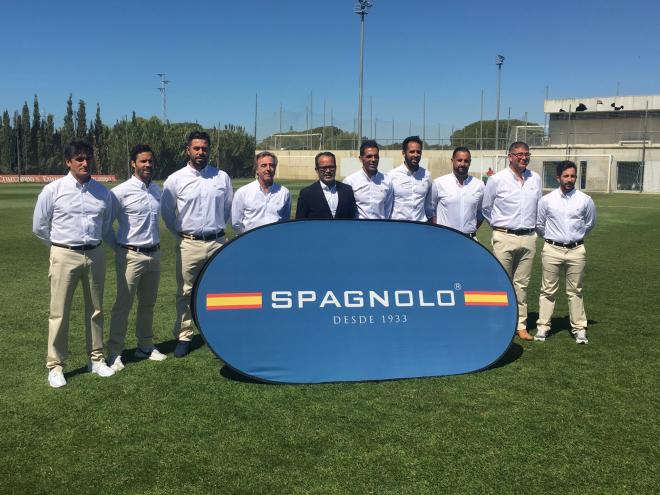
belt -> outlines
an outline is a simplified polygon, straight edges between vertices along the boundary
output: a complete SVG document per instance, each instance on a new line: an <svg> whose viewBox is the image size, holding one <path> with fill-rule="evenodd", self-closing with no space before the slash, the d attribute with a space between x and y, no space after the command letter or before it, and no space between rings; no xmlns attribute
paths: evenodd
<svg viewBox="0 0 660 495"><path fill-rule="evenodd" d="M225 236L224 230L220 230L220 231L216 233L203 235L199 236L194 234L189 234L182 232L178 232L179 237L190 240L205 241L209 241L216 240Z"/></svg>
<svg viewBox="0 0 660 495"><path fill-rule="evenodd" d="M523 235L527 235L533 233L535 229L511 229L500 227L491 227L494 228L492 229L497 231L515 235L519 236Z"/></svg>
<svg viewBox="0 0 660 495"><path fill-rule="evenodd" d="M583 244L584 242L585 241L581 240L569 243L565 243L557 242L552 240L546 239L545 242L552 245L565 248L572 249Z"/></svg>
<svg viewBox="0 0 660 495"><path fill-rule="evenodd" d="M160 249L160 244L158 244L150 246L143 247L131 245L119 244L119 246L125 249L136 252L141 253L149 253L157 251Z"/></svg>
<svg viewBox="0 0 660 495"><path fill-rule="evenodd" d="M102 242L95 244L76 245L72 246L67 245L53 242L51 242L52 245L57 247L75 251L87 251L92 250L100 246Z"/></svg>

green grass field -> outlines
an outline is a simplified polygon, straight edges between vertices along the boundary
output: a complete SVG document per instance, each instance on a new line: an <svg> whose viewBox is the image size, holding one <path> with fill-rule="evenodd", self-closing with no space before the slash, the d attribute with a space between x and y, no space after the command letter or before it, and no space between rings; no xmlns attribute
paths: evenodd
<svg viewBox="0 0 660 495"><path fill-rule="evenodd" d="M192 353L184 359L174 359L171 327L175 316L174 239L163 227L163 268L155 331L159 346L169 357L165 362L134 361L135 336L129 329L124 371L106 380L87 373L80 287L75 296L65 388L55 390L48 387L45 363L49 291L47 279L48 251L31 233L32 210L41 185L0 185L0 228L3 250L2 265L0 416L0 493L32 494L49 493L75 494L342 493L434 494L439 493L659 493L659 359L658 330L660 326L660 197L645 195L595 195L599 222L587 241L588 261L585 290L590 345L578 347L567 332L567 307L563 294L558 301L553 326L557 332L544 343L514 341L504 359L490 370L468 375L384 382L303 386L265 385L244 381L228 372L197 335ZM540 260L538 256L530 294L530 328L537 317ZM106 326L115 288L113 265L109 256L105 298ZM295 197L303 184L284 181ZM491 232L482 227L479 240L487 244Z"/></svg>

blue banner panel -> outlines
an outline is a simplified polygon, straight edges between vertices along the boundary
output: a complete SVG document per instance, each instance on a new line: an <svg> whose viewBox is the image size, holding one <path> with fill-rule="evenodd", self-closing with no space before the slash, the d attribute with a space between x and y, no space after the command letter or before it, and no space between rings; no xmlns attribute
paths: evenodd
<svg viewBox="0 0 660 495"><path fill-rule="evenodd" d="M305 220L276 224L255 229L225 245L207 264L195 284L192 303L195 320L210 348L228 365L243 374L268 382L297 383L379 380L468 373L488 367L507 350L516 328L517 308L514 290L503 267L485 247L449 228L405 221Z"/></svg>

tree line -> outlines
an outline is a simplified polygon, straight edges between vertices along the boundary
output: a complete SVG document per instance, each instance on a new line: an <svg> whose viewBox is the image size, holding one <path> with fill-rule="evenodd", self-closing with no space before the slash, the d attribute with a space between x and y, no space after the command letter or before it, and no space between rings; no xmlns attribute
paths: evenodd
<svg viewBox="0 0 660 495"><path fill-rule="evenodd" d="M157 117L146 118L138 117L133 111L132 116L109 126L102 121L100 106L97 102L94 119L87 121L87 104L80 98L75 113L72 95L68 97L62 127L56 127L53 114L41 115L38 98L35 94L31 111L26 101L20 112L16 111L12 115L5 109L0 120L0 174L49 174L60 175L66 172L63 154L64 146L74 138L86 139L93 147L97 174L114 174L120 179L129 176L129 150L138 143L147 144L153 148L157 164L155 178L164 178L177 169L185 162L185 138L192 130L205 130L211 137L211 163L219 164L231 177L247 177L251 175L255 149L254 139L240 126L226 125L222 128L206 128L196 123L165 123Z"/></svg>

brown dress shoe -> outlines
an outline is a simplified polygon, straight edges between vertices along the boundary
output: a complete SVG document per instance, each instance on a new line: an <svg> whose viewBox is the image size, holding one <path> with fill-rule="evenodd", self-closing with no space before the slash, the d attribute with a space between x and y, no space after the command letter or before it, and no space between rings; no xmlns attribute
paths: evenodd
<svg viewBox="0 0 660 495"><path fill-rule="evenodd" d="M517 335L520 339L528 341L533 341L534 339L528 332L526 329L520 329L518 330L517 331Z"/></svg>

